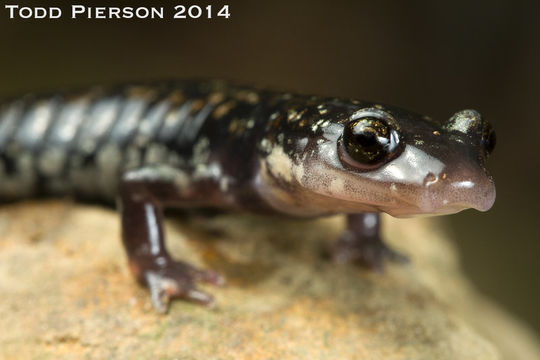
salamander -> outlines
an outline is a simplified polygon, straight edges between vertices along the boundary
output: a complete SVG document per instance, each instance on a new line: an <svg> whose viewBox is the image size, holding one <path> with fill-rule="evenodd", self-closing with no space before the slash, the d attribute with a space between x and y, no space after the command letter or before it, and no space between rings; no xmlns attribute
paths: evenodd
<svg viewBox="0 0 540 360"><path fill-rule="evenodd" d="M330 252L337 263L355 262L379 271L386 260L406 261L406 257L387 247L379 235L379 212L398 217L455 213L470 207L484 212L494 204L495 186L484 165L495 145L495 132L476 110L459 111L445 121L437 121L396 107L363 101L286 93L209 80L182 80L91 88L50 94L31 94L2 101L0 107L0 197L4 202L39 196L71 195L77 198L116 202L121 219L122 239L131 272L139 282L149 289L154 307L160 312L166 312L173 297L208 305L213 303L213 296L196 288L199 281L222 286L225 278L213 271L198 269L185 262L172 259L165 247L163 228L163 209L169 207L310 217L345 214L348 225Z"/></svg>

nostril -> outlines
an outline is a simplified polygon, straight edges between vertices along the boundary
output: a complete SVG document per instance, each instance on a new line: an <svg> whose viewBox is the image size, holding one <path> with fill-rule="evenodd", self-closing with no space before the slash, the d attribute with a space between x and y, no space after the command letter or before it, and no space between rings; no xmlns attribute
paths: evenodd
<svg viewBox="0 0 540 360"><path fill-rule="evenodd" d="M431 172L429 172L425 177L423 182L424 186L428 187L437 182L438 181L438 177L434 174Z"/></svg>

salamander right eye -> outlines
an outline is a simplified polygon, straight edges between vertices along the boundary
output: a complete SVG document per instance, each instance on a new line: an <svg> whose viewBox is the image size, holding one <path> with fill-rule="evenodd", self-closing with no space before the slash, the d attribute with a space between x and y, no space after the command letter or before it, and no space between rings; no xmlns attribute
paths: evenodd
<svg viewBox="0 0 540 360"><path fill-rule="evenodd" d="M463 134L467 136L472 140L474 144L479 145L479 149L486 158L493 152L496 142L496 135L491 125L483 119L480 113L475 110L467 109L455 113L443 126L446 130Z"/></svg>
<svg viewBox="0 0 540 360"><path fill-rule="evenodd" d="M350 121L345 126L341 140L340 159L350 166L363 169L373 169L383 165L401 153L402 149L400 135L396 128L392 126L393 120L391 116L385 112L377 109L367 109L352 116Z"/></svg>

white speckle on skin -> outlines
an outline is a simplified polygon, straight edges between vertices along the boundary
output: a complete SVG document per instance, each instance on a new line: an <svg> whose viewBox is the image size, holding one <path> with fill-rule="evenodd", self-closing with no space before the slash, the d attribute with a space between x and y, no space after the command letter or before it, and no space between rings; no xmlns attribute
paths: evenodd
<svg viewBox="0 0 540 360"><path fill-rule="evenodd" d="M473 188L475 184L471 181L460 181L458 182L451 183L454 188Z"/></svg>
<svg viewBox="0 0 540 360"><path fill-rule="evenodd" d="M297 182L301 183L304 175L305 173L305 171L303 163L298 163L300 164L294 164L293 167L292 172Z"/></svg>
<svg viewBox="0 0 540 360"><path fill-rule="evenodd" d="M281 146L275 146L266 158L265 165L264 167L273 177L282 179L289 183L294 182L300 183L304 175L304 166L302 162L298 164L291 160L290 156L286 154Z"/></svg>
<svg viewBox="0 0 540 360"><path fill-rule="evenodd" d="M223 173L223 170L220 164L216 162L209 163L211 164L201 163L196 166L192 176L193 179L198 181L203 180L212 180L218 183L222 191L226 191L229 187L230 184L234 182L234 179L230 176Z"/></svg>
<svg viewBox="0 0 540 360"><path fill-rule="evenodd" d="M311 128L313 132L315 132L320 128L325 128L329 126L331 124L329 120L321 119L318 120L318 121L313 124Z"/></svg>
<svg viewBox="0 0 540 360"><path fill-rule="evenodd" d="M288 120L293 120L297 115L298 114L296 110L289 110L288 113Z"/></svg>
<svg viewBox="0 0 540 360"><path fill-rule="evenodd" d="M329 188L331 194L340 194L344 192L345 184L343 179L341 178L334 178L331 182Z"/></svg>
<svg viewBox="0 0 540 360"><path fill-rule="evenodd" d="M271 147L271 143L265 138L263 139L262 139L260 144L261 146L261 150L265 151L266 152L270 152Z"/></svg>
<svg viewBox="0 0 540 360"><path fill-rule="evenodd" d="M292 170L293 164L289 156L285 154L282 147L276 145L272 150L266 158L266 162L268 166L268 171L275 177L282 178L288 182L292 181Z"/></svg>
<svg viewBox="0 0 540 360"><path fill-rule="evenodd" d="M217 162L213 162L209 164L207 168L208 174L211 178L216 179L220 179L223 173L220 164L216 163Z"/></svg>

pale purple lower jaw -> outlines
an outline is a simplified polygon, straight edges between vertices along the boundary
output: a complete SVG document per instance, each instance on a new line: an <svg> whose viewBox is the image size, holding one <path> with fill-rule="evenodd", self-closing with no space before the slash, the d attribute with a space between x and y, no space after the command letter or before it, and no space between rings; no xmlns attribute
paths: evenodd
<svg viewBox="0 0 540 360"><path fill-rule="evenodd" d="M427 216L448 215L457 213L469 209L474 209L483 212L488 211L492 206L494 202L494 195L493 197L485 198L485 201L481 201L474 203L462 202L464 203L455 203L442 205L425 202L424 204L411 204L410 207L386 208L381 208L381 210L390 215L396 217Z"/></svg>
<svg viewBox="0 0 540 360"><path fill-rule="evenodd" d="M496 191L495 186L492 180L487 178L472 184L475 186L465 189L450 188L445 191L435 192L425 192L417 197L416 201L409 201L402 199L409 203L410 207L405 206L404 209L397 209L388 213L397 212L402 216L413 215L444 215L453 214L468 209L474 209L483 212L487 211L493 206L496 196ZM411 213L407 214L407 207Z"/></svg>

